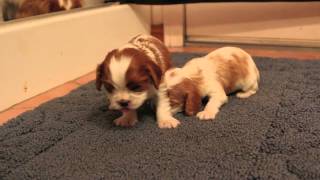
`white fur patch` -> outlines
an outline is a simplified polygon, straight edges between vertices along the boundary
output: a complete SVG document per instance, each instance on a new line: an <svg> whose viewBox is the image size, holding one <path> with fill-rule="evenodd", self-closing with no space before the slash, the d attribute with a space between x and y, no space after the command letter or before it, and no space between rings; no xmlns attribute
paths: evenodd
<svg viewBox="0 0 320 180"><path fill-rule="evenodd" d="M180 83L185 78L182 73L181 68L173 68L175 69L171 69L167 71L166 72L164 75L164 82L168 88L169 88Z"/></svg>
<svg viewBox="0 0 320 180"><path fill-rule="evenodd" d="M126 73L128 69L131 62L131 59L125 58L121 58L121 60L117 60L113 58L112 58L110 62L110 71L112 80L117 89L122 89L126 88L126 81L125 76L126 78Z"/></svg>
<svg viewBox="0 0 320 180"><path fill-rule="evenodd" d="M59 6L65 8L66 10L70 10L71 9L73 4L71 0L66 0L68 1L63 0L59 0Z"/></svg>
<svg viewBox="0 0 320 180"><path fill-rule="evenodd" d="M167 95L167 88L165 83L161 83L163 84L160 84L158 93L157 112L157 119L158 127L161 128L175 128L181 123L171 115L171 108L169 100L169 98Z"/></svg>

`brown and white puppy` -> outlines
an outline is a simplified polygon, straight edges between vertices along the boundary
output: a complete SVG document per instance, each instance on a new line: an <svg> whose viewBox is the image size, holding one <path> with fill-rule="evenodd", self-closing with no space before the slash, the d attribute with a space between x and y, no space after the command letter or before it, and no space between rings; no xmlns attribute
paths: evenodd
<svg viewBox="0 0 320 180"><path fill-rule="evenodd" d="M164 79L160 86L159 93L161 100L159 104L160 113L168 119L168 121L176 121L176 119L172 117L172 113L183 111L188 115L195 115L201 120L210 120L214 119L220 108L228 99L227 95L236 91L236 96L240 98L246 98L256 93L258 89L259 76L259 72L251 56L240 48L232 47L225 47L216 50L203 57L193 59L188 62L181 68L176 68L168 70L164 75ZM200 111L201 103L202 98L208 96L209 99L203 111Z"/></svg>
<svg viewBox="0 0 320 180"><path fill-rule="evenodd" d="M3 10L3 16L5 21L15 19L28 17L47 13L60 11L73 9L82 7L82 0L19 0L21 1L14 0L16 1L10 0L6 0L4 1Z"/></svg>
<svg viewBox="0 0 320 180"><path fill-rule="evenodd" d="M136 109L138 108L148 99L157 97L157 90L164 72L171 67L171 60L169 52L162 42L154 37L147 35L139 35L131 40L129 43L120 48L113 50L107 54L103 62L99 65L98 65L96 77L96 86L99 91L103 85L107 91L107 97L110 103L109 108L115 110L119 110L123 112L122 116L115 120L114 123L119 126L133 126L137 121ZM158 119L158 123L161 124L161 119Z"/></svg>

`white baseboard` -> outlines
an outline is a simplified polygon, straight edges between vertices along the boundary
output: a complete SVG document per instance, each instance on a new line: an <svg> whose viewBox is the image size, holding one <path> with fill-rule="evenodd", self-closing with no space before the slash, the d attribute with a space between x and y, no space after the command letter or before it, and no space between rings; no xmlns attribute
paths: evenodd
<svg viewBox="0 0 320 180"><path fill-rule="evenodd" d="M27 20L5 23L0 25L0 82L1 86L0 91L0 111L20 102L87 73L95 69L98 63L102 61L104 57L109 50L127 42L129 39L138 34L150 33L149 22L142 18L131 6L125 5L118 5L77 11L70 13L66 13L40 18L34 18Z"/></svg>

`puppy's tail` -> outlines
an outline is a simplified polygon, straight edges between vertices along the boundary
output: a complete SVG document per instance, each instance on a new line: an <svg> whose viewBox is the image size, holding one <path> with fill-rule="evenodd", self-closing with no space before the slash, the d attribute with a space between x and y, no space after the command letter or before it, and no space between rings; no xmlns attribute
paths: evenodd
<svg viewBox="0 0 320 180"><path fill-rule="evenodd" d="M11 0L4 0L2 7L3 19L5 21L7 21L12 20L16 18L16 12L18 11L19 7L19 3L15 1Z"/></svg>

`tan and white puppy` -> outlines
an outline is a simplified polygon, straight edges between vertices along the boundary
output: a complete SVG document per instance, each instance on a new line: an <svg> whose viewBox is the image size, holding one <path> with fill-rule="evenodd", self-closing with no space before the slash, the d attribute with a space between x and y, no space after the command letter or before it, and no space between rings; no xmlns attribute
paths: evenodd
<svg viewBox="0 0 320 180"><path fill-rule="evenodd" d="M201 120L210 120L214 119L220 108L228 99L227 95L236 91L236 96L240 98L246 98L256 93L258 89L259 76L259 72L251 56L242 49L234 47L224 47L214 51L203 57L193 59L188 62L181 68L176 68L168 70L165 74L162 82L160 85L159 94L161 97L159 104L159 110L158 114L161 114L163 119L176 123L176 119L172 117L172 114L183 110L188 115L195 115ZM208 96L209 99L203 111L200 111L201 103L202 98Z"/></svg>
<svg viewBox="0 0 320 180"><path fill-rule="evenodd" d="M44 14L48 13L53 12L68 10L76 8L79 8L83 6L83 0L4 0L2 10L3 8L3 17L5 21L21 18Z"/></svg>
<svg viewBox="0 0 320 180"><path fill-rule="evenodd" d="M157 90L164 72L171 67L171 60L169 52L162 42L154 37L147 35L140 35L135 37L127 44L120 48L113 50L107 54L103 62L97 67L96 78L96 86L99 91L103 85L107 91L107 97L110 103L109 108L115 110L119 110L123 112L122 116L115 120L114 123L119 126L133 126L137 121L137 115L136 110L148 99L153 98L157 98ZM160 118L157 122L161 122Z"/></svg>

